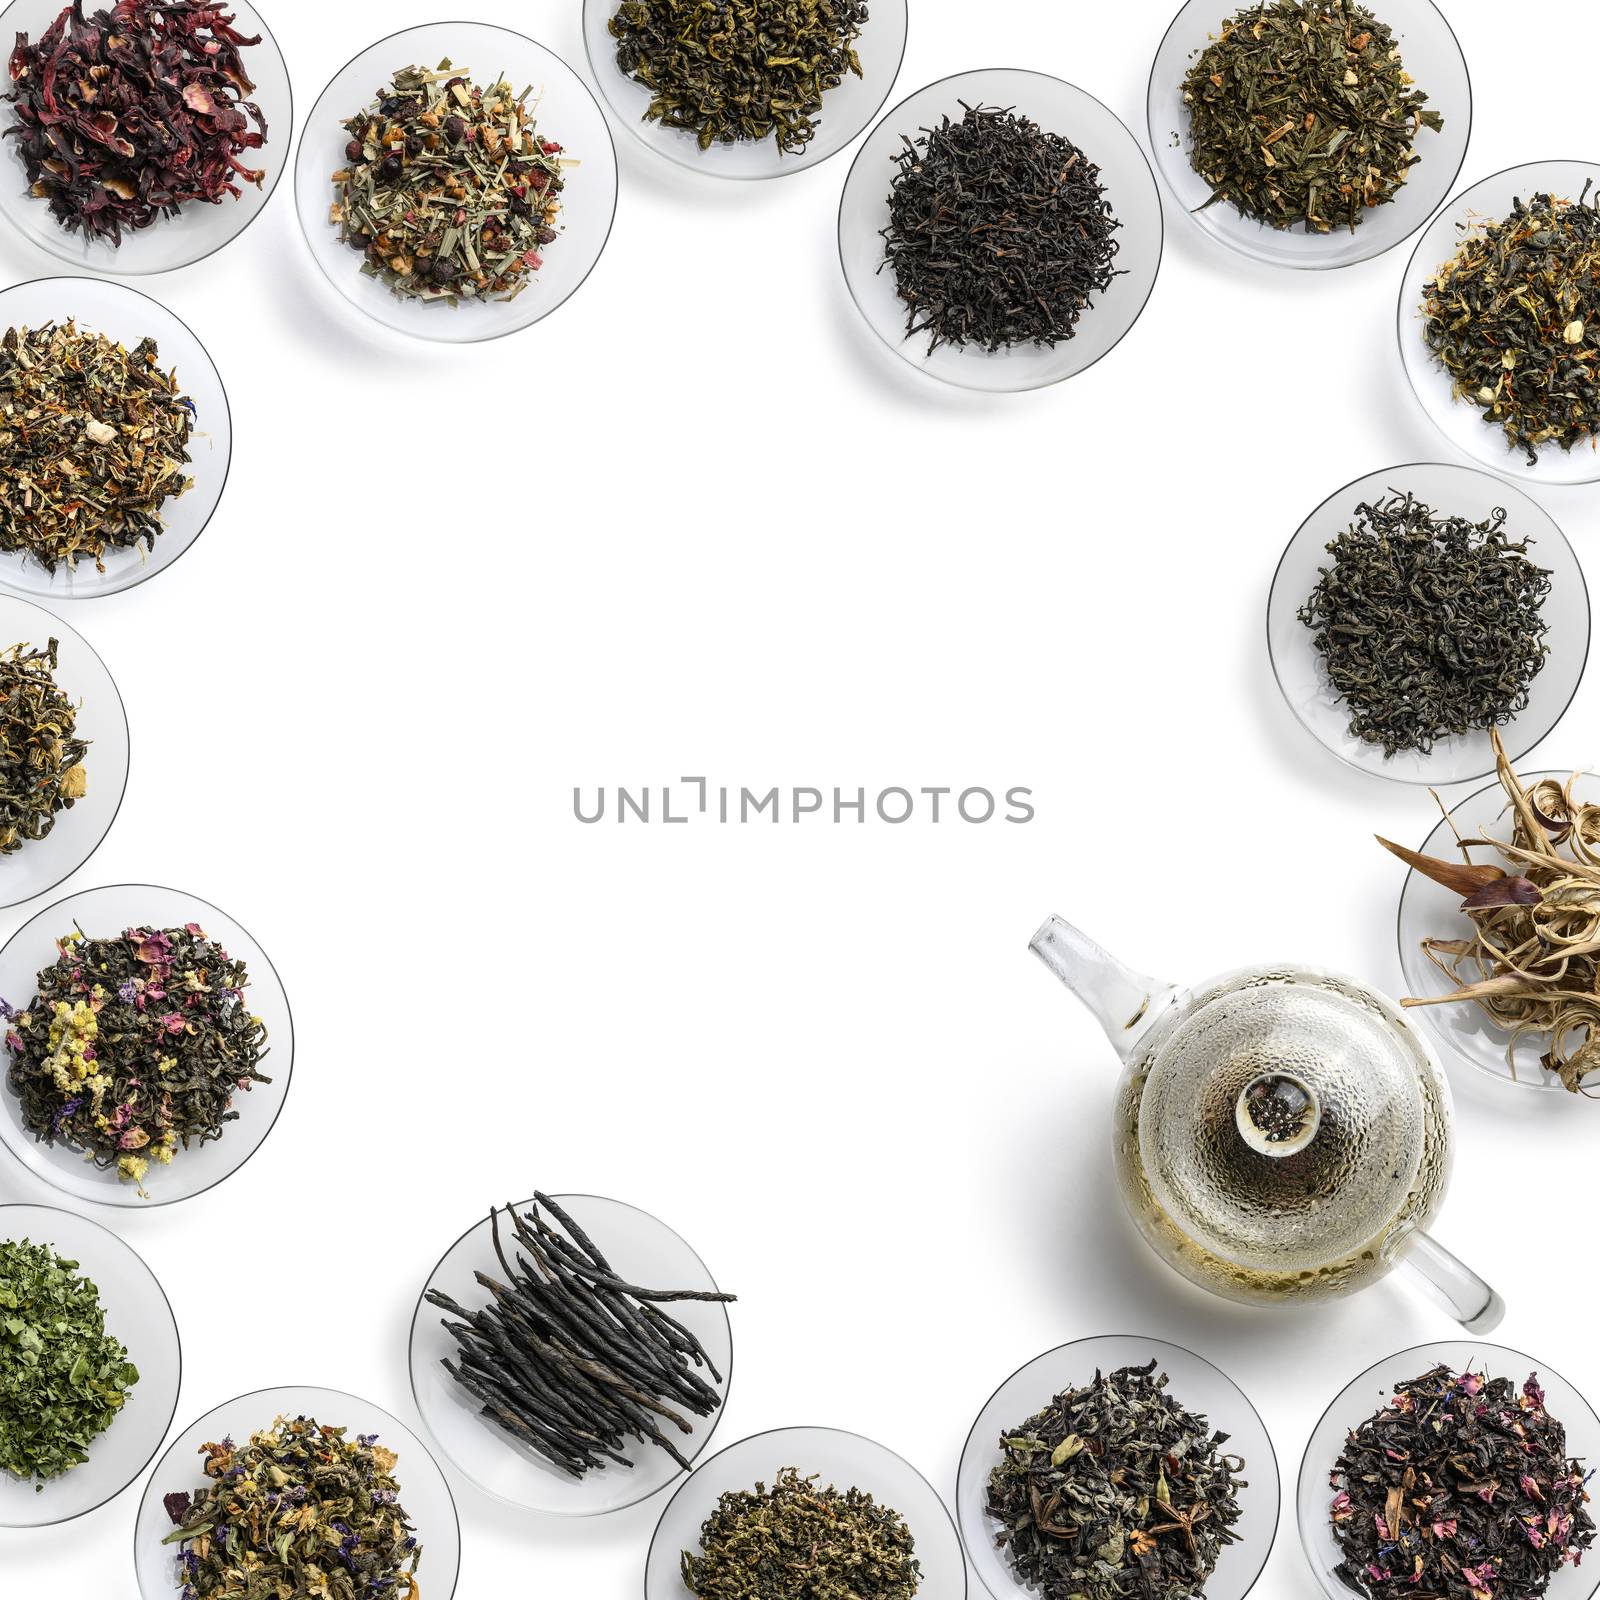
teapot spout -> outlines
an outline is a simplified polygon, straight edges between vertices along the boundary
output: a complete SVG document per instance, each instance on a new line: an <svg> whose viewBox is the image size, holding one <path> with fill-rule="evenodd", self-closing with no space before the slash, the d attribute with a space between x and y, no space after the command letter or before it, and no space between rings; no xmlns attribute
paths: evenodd
<svg viewBox="0 0 1600 1600"><path fill-rule="evenodd" d="M1156 1021L1168 1010L1179 992L1177 986L1145 976L1124 966L1083 933L1057 916L1048 917L1030 943L1030 949L1096 1017L1122 1060L1127 1062Z"/></svg>

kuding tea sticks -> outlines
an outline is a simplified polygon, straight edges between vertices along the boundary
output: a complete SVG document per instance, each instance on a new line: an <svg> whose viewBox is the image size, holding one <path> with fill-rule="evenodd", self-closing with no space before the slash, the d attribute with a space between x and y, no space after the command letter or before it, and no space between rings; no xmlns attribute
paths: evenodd
<svg viewBox="0 0 1600 1600"><path fill-rule="evenodd" d="M20 34L10 58L12 122L5 132L22 157L33 195L44 200L63 229L119 245L124 231L140 230L193 202L219 204L225 195L240 198L242 182L262 186L266 174L244 159L265 144L266 122L255 102L244 56L261 38L241 35L227 6L203 0L118 0L112 8L86 12L82 0L73 0L35 42Z"/></svg>
<svg viewBox="0 0 1600 1600"><path fill-rule="evenodd" d="M442 1324L461 1348L457 1360L442 1363L457 1383L481 1404L483 1418L574 1479L608 1463L631 1469L625 1447L629 1438L663 1449L685 1470L691 1465L667 1430L681 1437L694 1431L689 1416L707 1417L722 1405L722 1378L696 1335L661 1308L684 1300L730 1302L735 1296L713 1292L646 1288L622 1281L598 1247L559 1205L541 1193L522 1213L508 1206L503 1214L509 1241L502 1236L502 1212L491 1212L494 1249L500 1276L487 1269L474 1274L491 1301L480 1310L469 1309L439 1290L428 1290L427 1302L448 1314Z"/></svg>

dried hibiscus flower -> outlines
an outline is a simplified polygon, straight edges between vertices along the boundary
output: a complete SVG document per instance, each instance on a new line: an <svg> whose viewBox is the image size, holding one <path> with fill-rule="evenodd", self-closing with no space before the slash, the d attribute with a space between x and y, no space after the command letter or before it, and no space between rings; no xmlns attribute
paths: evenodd
<svg viewBox="0 0 1600 1600"><path fill-rule="evenodd" d="M126 0L86 15L81 0L74 0L36 41L19 33L9 62L13 119L4 136L15 140L35 196L45 200L63 229L120 245L124 230L140 230L192 201L219 204L224 194L241 197L241 181L261 186L266 174L243 163L240 155L265 145L266 126L240 53L261 40L239 34L227 6L181 0Z"/></svg>

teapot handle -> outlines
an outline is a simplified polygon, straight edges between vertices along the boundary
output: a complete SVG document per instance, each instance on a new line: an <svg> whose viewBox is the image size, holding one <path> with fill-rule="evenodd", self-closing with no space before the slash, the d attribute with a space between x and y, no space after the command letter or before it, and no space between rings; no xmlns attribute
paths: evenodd
<svg viewBox="0 0 1600 1600"><path fill-rule="evenodd" d="M1417 1230L1408 1237L1400 1261L1420 1282L1419 1286L1446 1309L1470 1334L1487 1334L1499 1325L1505 1313L1505 1304L1497 1292L1427 1233Z"/></svg>

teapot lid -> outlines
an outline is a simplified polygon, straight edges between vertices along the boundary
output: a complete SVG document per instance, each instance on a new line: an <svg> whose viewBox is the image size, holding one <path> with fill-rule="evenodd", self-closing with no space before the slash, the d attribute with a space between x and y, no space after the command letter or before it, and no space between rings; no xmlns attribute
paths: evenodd
<svg viewBox="0 0 1600 1600"><path fill-rule="evenodd" d="M1397 1007L1357 985L1328 975L1281 969L1244 974L1201 994L1136 1069L1145 1076L1138 1117L1140 1153L1153 1196L1182 1231L1213 1254L1242 1266L1277 1273L1314 1270L1375 1247L1388 1225L1405 1210L1425 1166L1430 1187L1449 1144L1448 1098L1439 1069Z"/></svg>

